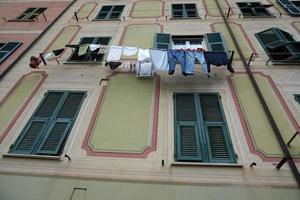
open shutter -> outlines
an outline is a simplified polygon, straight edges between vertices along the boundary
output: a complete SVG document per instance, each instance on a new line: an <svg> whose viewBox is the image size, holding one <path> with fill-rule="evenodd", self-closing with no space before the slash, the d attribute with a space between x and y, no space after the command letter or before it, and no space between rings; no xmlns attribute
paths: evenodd
<svg viewBox="0 0 300 200"><path fill-rule="evenodd" d="M169 34L160 33L156 33L154 43L154 48L163 49L170 49L171 47L171 35Z"/></svg>
<svg viewBox="0 0 300 200"><path fill-rule="evenodd" d="M209 160L210 162L227 163L231 163L235 162L234 157L233 150L232 146L228 137L229 137L227 132L225 126L219 123L209 123L204 125L206 133L207 133L208 137L208 148Z"/></svg>
<svg viewBox="0 0 300 200"><path fill-rule="evenodd" d="M36 121L31 121L25 130L20 134L19 138L18 138L10 151L10 153L25 154L29 154L33 153L33 152L40 137L40 136L44 130L45 129L46 121L38 120L34 120Z"/></svg>
<svg viewBox="0 0 300 200"><path fill-rule="evenodd" d="M224 51L228 52L228 49L224 39L221 33L217 32L213 33L210 33L204 34L206 42L208 49L208 51Z"/></svg>
<svg viewBox="0 0 300 200"><path fill-rule="evenodd" d="M277 0L277 2L283 6L291 15L300 15L300 9L291 2L292 1L286 0Z"/></svg>
<svg viewBox="0 0 300 200"><path fill-rule="evenodd" d="M63 146L65 139L68 134L71 124L70 120L55 120L50 126L47 131L47 132L39 146L36 152L38 154L54 155L58 155L60 151L60 150Z"/></svg>

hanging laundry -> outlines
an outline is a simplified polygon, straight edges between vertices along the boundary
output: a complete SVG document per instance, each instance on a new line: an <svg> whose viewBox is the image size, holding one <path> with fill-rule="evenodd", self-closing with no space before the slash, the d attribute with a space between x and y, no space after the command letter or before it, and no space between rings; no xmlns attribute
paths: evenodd
<svg viewBox="0 0 300 200"><path fill-rule="evenodd" d="M46 52L48 53L44 53L43 58L45 58L43 59L47 61L51 59L52 58L54 58L52 57L56 55L52 52Z"/></svg>
<svg viewBox="0 0 300 200"><path fill-rule="evenodd" d="M168 71L169 69L168 56L168 52L164 50L151 49L149 50L150 52L151 59L153 66L154 73L156 71Z"/></svg>
<svg viewBox="0 0 300 200"><path fill-rule="evenodd" d="M61 55L64 51L64 48L59 49L53 50L54 55L57 56Z"/></svg>
<svg viewBox="0 0 300 200"><path fill-rule="evenodd" d="M89 47L91 51L95 51L95 50L100 48L102 46L99 44L90 44Z"/></svg>
<svg viewBox="0 0 300 200"><path fill-rule="evenodd" d="M87 53L89 46L89 44L84 44L79 46L78 55L79 56L85 55Z"/></svg>
<svg viewBox="0 0 300 200"><path fill-rule="evenodd" d="M136 66L136 76L139 77L149 77L153 76L153 70L152 63L150 62L146 63L138 63Z"/></svg>
<svg viewBox="0 0 300 200"><path fill-rule="evenodd" d="M113 70L119 67L122 63L123 62L107 62L106 61L105 66L109 66L111 70Z"/></svg>
<svg viewBox="0 0 300 200"><path fill-rule="evenodd" d="M204 56L204 52L201 50L187 50L186 53L186 73L189 74L194 74L194 70L195 66L194 67L195 61L196 60L198 60L201 65L201 68L204 75L208 76L208 69L206 61Z"/></svg>
<svg viewBox="0 0 300 200"><path fill-rule="evenodd" d="M109 50L108 56L107 57L107 61L118 61L120 60L123 49L123 47L121 46L111 46Z"/></svg>
<svg viewBox="0 0 300 200"><path fill-rule="evenodd" d="M123 55L128 56L132 56L136 54L137 54L138 50L138 48L136 47L124 47L123 51Z"/></svg>
<svg viewBox="0 0 300 200"><path fill-rule="evenodd" d="M169 71L169 74L174 74L176 65L176 61L178 60L181 66L182 72L182 74L187 75L185 71L186 69L186 58L184 50L173 50L169 49L168 52Z"/></svg>
<svg viewBox="0 0 300 200"><path fill-rule="evenodd" d="M138 61L141 62L151 62L151 58L150 54L149 49L139 49L138 54Z"/></svg>
<svg viewBox="0 0 300 200"><path fill-rule="evenodd" d="M210 72L210 67L211 63L213 65L219 66L223 65L227 65L227 70L233 73L235 72L233 68L232 67L231 62L228 58L228 56L226 52L211 52L205 51L207 52L204 52L205 57L208 68L208 72Z"/></svg>

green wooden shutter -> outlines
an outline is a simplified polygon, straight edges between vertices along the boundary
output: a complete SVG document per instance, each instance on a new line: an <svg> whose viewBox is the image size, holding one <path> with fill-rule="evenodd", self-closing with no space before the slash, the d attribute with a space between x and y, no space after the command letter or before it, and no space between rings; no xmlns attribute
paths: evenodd
<svg viewBox="0 0 300 200"><path fill-rule="evenodd" d="M160 33L156 33L154 43L154 48L163 49L170 49L171 47L171 35L169 34Z"/></svg>
<svg viewBox="0 0 300 200"><path fill-rule="evenodd" d="M201 107L203 119L204 122L223 122L223 118L220 106L219 99L218 95L214 94L200 94L199 97L200 97Z"/></svg>
<svg viewBox="0 0 300 200"><path fill-rule="evenodd" d="M197 104L196 103L194 94L175 94L175 122L175 126L176 132L175 130L176 159L178 161L202 161L203 159L200 146L199 125L197 122L198 119L196 111Z"/></svg>
<svg viewBox="0 0 300 200"><path fill-rule="evenodd" d="M69 120L56 120L51 124L46 133L38 148L36 152L38 154L55 155L59 154L62 147L69 132L69 130L71 126L71 121Z"/></svg>
<svg viewBox="0 0 300 200"><path fill-rule="evenodd" d="M208 50L211 51L224 51L228 52L228 49L225 41L221 33L217 32L213 33L208 33L203 35L206 37L204 37L207 44Z"/></svg>
<svg viewBox="0 0 300 200"><path fill-rule="evenodd" d="M84 93L69 93L59 112L58 113L57 118L68 118L73 119L76 115L77 111L78 113L78 107L79 109L82 102L83 98L85 95Z"/></svg>
<svg viewBox="0 0 300 200"><path fill-rule="evenodd" d="M49 118L53 115L55 110L57 109L60 102L62 98L64 93L62 92L51 92L47 93L45 98L44 99L42 103L39 107L37 111L34 116L34 117L39 118Z"/></svg>
<svg viewBox="0 0 300 200"><path fill-rule="evenodd" d="M46 121L40 120L32 120L34 121L30 121L18 138L15 143L10 150L10 153L23 154L31 154L33 153L36 146L40 137L40 136L44 130L45 129Z"/></svg>

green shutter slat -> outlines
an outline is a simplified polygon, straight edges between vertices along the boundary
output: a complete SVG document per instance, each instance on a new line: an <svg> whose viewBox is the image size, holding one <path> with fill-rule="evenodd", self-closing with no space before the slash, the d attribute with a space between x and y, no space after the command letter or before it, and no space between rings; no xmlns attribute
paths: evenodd
<svg viewBox="0 0 300 200"><path fill-rule="evenodd" d="M197 126L196 123L179 122L178 124L177 131L177 148L176 157L177 161L202 161L202 157L200 147L199 134L197 130Z"/></svg>
<svg viewBox="0 0 300 200"><path fill-rule="evenodd" d="M160 33L156 33L155 38L154 44L154 48L163 49L169 49L171 45L171 35L169 34Z"/></svg>
<svg viewBox="0 0 300 200"><path fill-rule="evenodd" d="M83 93L69 93L66 99L57 116L57 118L74 118L82 101L85 94Z"/></svg>
<svg viewBox="0 0 300 200"><path fill-rule="evenodd" d="M50 92L52 93L48 93L48 94L45 98L43 102L36 112L34 117L43 118L50 118L53 114L57 107L64 93L62 92Z"/></svg>
<svg viewBox="0 0 300 200"><path fill-rule="evenodd" d="M193 94L176 94L176 111L177 121L190 121L194 122L197 121L196 108L194 96Z"/></svg>
<svg viewBox="0 0 300 200"><path fill-rule="evenodd" d="M36 144L42 131L43 131L46 123L45 121L33 121L29 126L20 136L15 143L12 150L11 149L10 153L14 153L31 154L34 150Z"/></svg>
<svg viewBox="0 0 300 200"><path fill-rule="evenodd" d="M69 130L71 124L70 121L55 121L49 128L45 136L39 146L36 152L38 154L54 155L58 155L59 154L61 149L63 146L65 139L68 134Z"/></svg>
<svg viewBox="0 0 300 200"><path fill-rule="evenodd" d="M222 122L223 120L222 114L218 97L218 95L212 94L200 94L200 100L202 112L203 120L207 122Z"/></svg>

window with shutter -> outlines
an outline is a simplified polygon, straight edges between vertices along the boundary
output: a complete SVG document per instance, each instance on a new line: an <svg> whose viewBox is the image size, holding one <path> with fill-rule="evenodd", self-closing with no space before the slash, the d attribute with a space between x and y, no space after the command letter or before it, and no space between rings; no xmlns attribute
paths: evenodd
<svg viewBox="0 0 300 200"><path fill-rule="evenodd" d="M107 6L103 6L97 15L95 19L98 20L113 20L120 19L121 16L125 6L123 5L111 5Z"/></svg>
<svg viewBox="0 0 300 200"><path fill-rule="evenodd" d="M177 161L194 162L228 163L235 163L234 153L225 118L220 102L218 94L186 93L175 93L174 96L175 120L175 141L176 151L175 153Z"/></svg>
<svg viewBox="0 0 300 200"><path fill-rule="evenodd" d="M16 41L12 41L14 42L10 42L0 43L0 64L6 59L20 46L21 46L22 42Z"/></svg>
<svg viewBox="0 0 300 200"><path fill-rule="evenodd" d="M199 18L198 12L196 6L196 4L172 4L172 18L176 19L185 18Z"/></svg>
<svg viewBox="0 0 300 200"><path fill-rule="evenodd" d="M237 3L236 3L239 8L241 12L244 17L273 17L273 15L265 8L270 6L272 5L266 5L268 6L263 5L259 2L239 2Z"/></svg>
<svg viewBox="0 0 300 200"><path fill-rule="evenodd" d="M85 92L61 91L50 91L46 93L44 98L39 106L29 121L16 141L12 146L9 153L18 154L36 154L56 156L61 154L65 143L69 133L75 121L80 108L82 103L85 96Z"/></svg>
<svg viewBox="0 0 300 200"><path fill-rule="evenodd" d="M154 48L163 49L168 49L170 48L171 40L171 35L169 34L160 33L156 33L154 43Z"/></svg>
<svg viewBox="0 0 300 200"><path fill-rule="evenodd" d="M47 8L29 8L24 12L18 17L17 16L17 20L32 20L37 19L39 15L43 13Z"/></svg>
<svg viewBox="0 0 300 200"><path fill-rule="evenodd" d="M111 39L111 37L85 37L81 38L77 48L76 47L72 54L67 60L67 62L71 63L94 62L100 62L103 60L105 53L104 53L98 49L94 50L96 51L91 51L88 49L86 53L82 55L78 55L80 45L91 44L95 44L108 45Z"/></svg>
<svg viewBox="0 0 300 200"><path fill-rule="evenodd" d="M300 9L299 2L295 1L285 0L277 0L278 3L287 10L290 15L295 16L300 16Z"/></svg>
<svg viewBox="0 0 300 200"><path fill-rule="evenodd" d="M226 43L222 34L223 33L216 32L214 33L210 33L204 34L204 37L207 45L208 51L224 51L228 52L228 49Z"/></svg>

